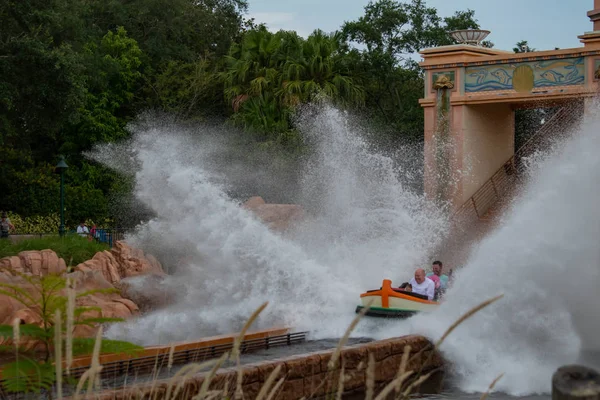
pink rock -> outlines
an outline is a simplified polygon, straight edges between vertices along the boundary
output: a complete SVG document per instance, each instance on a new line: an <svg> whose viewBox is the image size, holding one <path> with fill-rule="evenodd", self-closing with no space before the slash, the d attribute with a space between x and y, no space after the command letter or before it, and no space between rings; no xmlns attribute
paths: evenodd
<svg viewBox="0 0 600 400"><path fill-rule="evenodd" d="M293 224L302 220L305 214L303 209L301 206L292 204L271 204L265 203L261 197L252 197L241 206L251 211L270 228L277 231L284 231L290 228Z"/></svg>
<svg viewBox="0 0 600 400"><path fill-rule="evenodd" d="M247 200L243 205L243 207L251 209L258 206L262 205L266 203L262 197L258 196L254 196Z"/></svg>

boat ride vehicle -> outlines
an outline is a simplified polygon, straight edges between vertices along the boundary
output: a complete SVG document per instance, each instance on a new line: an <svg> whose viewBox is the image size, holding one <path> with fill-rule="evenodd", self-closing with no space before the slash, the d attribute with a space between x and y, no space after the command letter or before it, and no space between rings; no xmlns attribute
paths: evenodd
<svg viewBox="0 0 600 400"><path fill-rule="evenodd" d="M355 312L359 313L370 304L370 306L365 315L376 317L399 318L407 318L421 312L429 312L434 310L439 306L440 302L428 300L426 296L396 288L392 288L392 281L388 279L384 279L381 288L377 290L370 290L360 295L361 300L361 304L357 306Z"/></svg>

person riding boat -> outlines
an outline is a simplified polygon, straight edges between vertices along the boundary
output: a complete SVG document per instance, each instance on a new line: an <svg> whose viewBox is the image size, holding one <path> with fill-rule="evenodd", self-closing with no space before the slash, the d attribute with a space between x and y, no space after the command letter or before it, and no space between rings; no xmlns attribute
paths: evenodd
<svg viewBox="0 0 600 400"><path fill-rule="evenodd" d="M435 283L430 279L425 276L425 272L423 268L419 268L414 272L414 277L408 282L412 287L412 292L420 294L426 296L428 300L433 300L435 296Z"/></svg>
<svg viewBox="0 0 600 400"><path fill-rule="evenodd" d="M434 261L432 264L432 272L431 272L426 275L429 279L433 276L435 276L439 277L440 283L440 288L443 290L447 289L449 278L446 274L442 274L443 265L441 261Z"/></svg>
<svg viewBox="0 0 600 400"><path fill-rule="evenodd" d="M432 265L432 272L428 273L426 276L436 282L435 293L434 300L439 300L445 293L448 287L449 279L448 275L442 274L443 265L441 261L434 261Z"/></svg>

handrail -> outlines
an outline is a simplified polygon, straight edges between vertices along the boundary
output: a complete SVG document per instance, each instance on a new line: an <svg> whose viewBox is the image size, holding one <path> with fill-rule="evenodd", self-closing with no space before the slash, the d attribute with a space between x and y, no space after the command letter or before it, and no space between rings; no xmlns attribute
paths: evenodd
<svg viewBox="0 0 600 400"><path fill-rule="evenodd" d="M579 111L583 110L583 104L577 100L566 104L551 116L549 120L518 149L474 194L453 213L452 220L458 223L466 223L477 220L482 217L485 213L512 189L516 180L517 173L522 172L522 165L520 162L524 156L532 154L540 139L544 137L551 131L556 131L560 129L566 130L569 124L573 123L579 115Z"/></svg>

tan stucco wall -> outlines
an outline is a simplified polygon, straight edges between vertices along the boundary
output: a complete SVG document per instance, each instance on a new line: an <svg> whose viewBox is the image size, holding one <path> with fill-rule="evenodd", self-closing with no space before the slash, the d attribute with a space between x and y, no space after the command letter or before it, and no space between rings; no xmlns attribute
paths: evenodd
<svg viewBox="0 0 600 400"><path fill-rule="evenodd" d="M514 153L514 112L509 104L487 104L483 105L460 106L462 113L462 124L455 129L462 129L461 135L457 135L462 139L462 170L463 178L462 193L460 194L461 204L468 200Z"/></svg>

